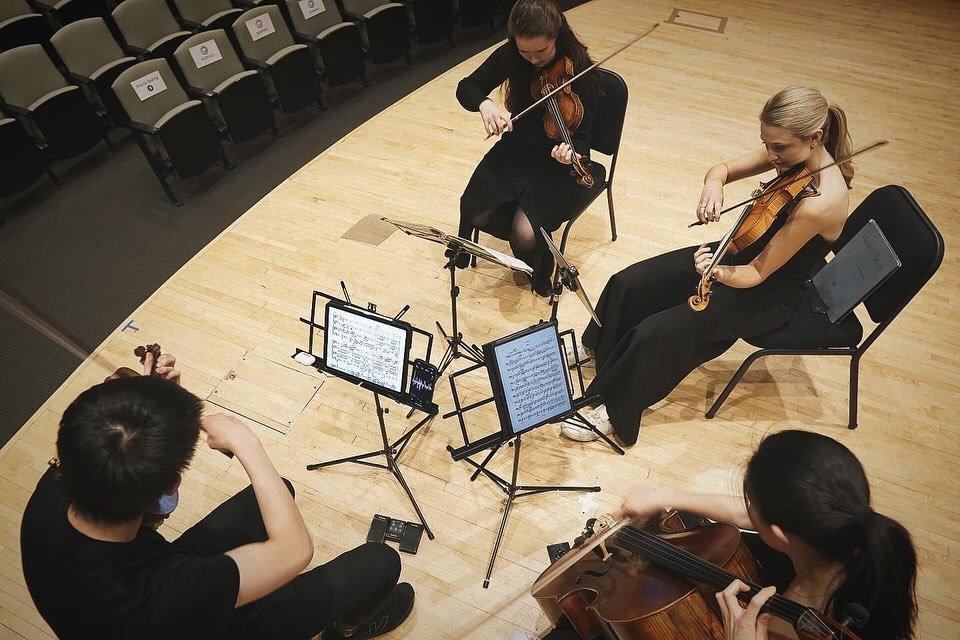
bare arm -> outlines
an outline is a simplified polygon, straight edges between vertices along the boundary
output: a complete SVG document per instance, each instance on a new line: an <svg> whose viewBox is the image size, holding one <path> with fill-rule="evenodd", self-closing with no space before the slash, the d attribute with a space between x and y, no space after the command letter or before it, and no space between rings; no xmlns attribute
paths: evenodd
<svg viewBox="0 0 960 640"><path fill-rule="evenodd" d="M240 586L236 606L239 607L263 597L293 579L307 566L313 555L313 544L299 511L292 496L268 457L259 439L247 426L235 418L222 414L204 417L202 426L208 435L208 442L211 448L234 453L249 476L267 533L267 540L241 546L225 552L236 562L240 577Z"/></svg>
<svg viewBox="0 0 960 640"><path fill-rule="evenodd" d="M678 490L664 487L654 488L637 486L628 490L619 510L613 515L618 518L625 517L642 521L649 521L664 510L672 509L691 512L718 522L726 522L745 529L753 529L743 498L737 496L721 494L709 494Z"/></svg>
<svg viewBox="0 0 960 640"><path fill-rule="evenodd" d="M747 264L738 266L722 265L713 270L717 282L736 288L747 288L757 286L779 269L789 260L808 242L818 234L829 235L839 220L840 226L845 218L846 210L844 205L819 198L806 198L799 203L786 222L754 260ZM708 252L703 252L696 258L709 260L713 256Z"/></svg>
<svg viewBox="0 0 960 640"><path fill-rule="evenodd" d="M697 213L698 218L704 222L715 221L723 207L723 186L732 182L770 170L774 166L769 162L767 153L763 148L734 159L718 164L709 169L704 178L704 187L698 202Z"/></svg>

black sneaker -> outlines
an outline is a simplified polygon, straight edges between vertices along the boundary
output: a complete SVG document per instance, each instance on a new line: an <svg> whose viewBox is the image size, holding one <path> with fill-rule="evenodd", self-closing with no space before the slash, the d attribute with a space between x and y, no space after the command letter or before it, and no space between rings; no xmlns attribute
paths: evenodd
<svg viewBox="0 0 960 640"><path fill-rule="evenodd" d="M322 640L365 640L385 634L397 628L409 615L413 607L415 596L412 586L406 582L395 585L386 604L372 617L361 625L349 636L344 636L331 629L322 634Z"/></svg>

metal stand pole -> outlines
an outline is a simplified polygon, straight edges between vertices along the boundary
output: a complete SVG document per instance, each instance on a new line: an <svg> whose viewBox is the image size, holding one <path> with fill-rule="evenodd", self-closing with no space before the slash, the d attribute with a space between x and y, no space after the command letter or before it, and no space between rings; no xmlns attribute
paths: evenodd
<svg viewBox="0 0 960 640"><path fill-rule="evenodd" d="M306 470L314 470L349 462L389 470L403 488L428 536L431 541L435 538L399 468L397 461L413 435L431 419L436 414L428 414L393 443L388 442L384 414L390 410L381 407L379 394L374 392L375 403L383 444L383 449L330 461L306 465ZM386 464L368 461L367 458L381 455L386 458Z"/></svg>
<svg viewBox="0 0 960 640"><path fill-rule="evenodd" d="M445 267L450 273L450 291L452 322L452 333L448 335L438 321L437 327L446 343L447 347L440 361L438 368L440 375L455 360L462 357L478 364L483 364L483 354L476 346L468 344L463 340L462 334L458 329L457 306L457 298L459 294L459 288L456 284L456 259L461 253L461 249L456 249Z"/></svg>
<svg viewBox="0 0 960 640"><path fill-rule="evenodd" d="M478 464L469 458L464 459L476 469L470 480L474 480L481 473L495 483L506 495L502 519L492 552L483 584L483 588L488 588L499 548L501 544L507 521L512 509L514 500L526 496L549 492L597 492L601 491L601 486L554 486L517 485L518 479L520 458L521 436L517 436L511 444L514 448L514 455L511 480L508 481L485 468L499 447L493 449L487 456L482 463Z"/></svg>

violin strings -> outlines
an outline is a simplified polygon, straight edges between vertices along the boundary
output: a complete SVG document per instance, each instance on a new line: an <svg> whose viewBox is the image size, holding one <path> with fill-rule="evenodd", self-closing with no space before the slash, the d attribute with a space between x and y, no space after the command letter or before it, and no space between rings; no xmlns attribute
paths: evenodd
<svg viewBox="0 0 960 640"><path fill-rule="evenodd" d="M644 556L670 566L675 566L692 577L718 588L724 587L738 577L716 565L710 563L651 534L628 527L618 532L617 537L635 546L635 550ZM768 608L781 616L795 623L808 608L775 594L767 603ZM760 590L759 586L740 578L754 593Z"/></svg>

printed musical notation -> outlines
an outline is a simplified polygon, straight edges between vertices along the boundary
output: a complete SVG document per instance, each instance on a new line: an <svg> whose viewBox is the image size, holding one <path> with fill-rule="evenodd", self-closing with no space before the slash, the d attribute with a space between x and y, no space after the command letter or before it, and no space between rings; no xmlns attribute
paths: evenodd
<svg viewBox="0 0 960 640"><path fill-rule="evenodd" d="M403 373L406 362L407 331L403 328L381 322L358 313L330 306L326 334L325 354L327 367L396 392L402 392Z"/></svg>
<svg viewBox="0 0 960 640"><path fill-rule="evenodd" d="M502 386L510 417L512 430L516 433L559 416L571 409L571 400L565 374L565 367L560 351L555 329L537 331L496 347L495 352Z"/></svg>

